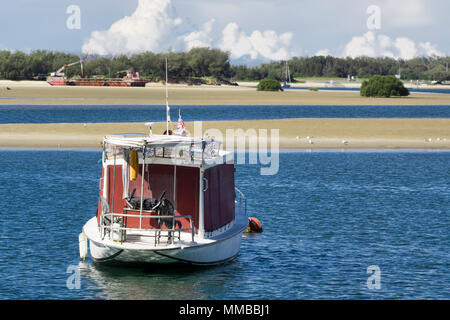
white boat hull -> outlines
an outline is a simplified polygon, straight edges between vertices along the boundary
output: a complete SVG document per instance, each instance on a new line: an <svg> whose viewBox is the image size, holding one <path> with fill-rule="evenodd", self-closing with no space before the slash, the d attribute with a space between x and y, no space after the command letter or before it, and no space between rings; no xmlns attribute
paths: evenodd
<svg viewBox="0 0 450 320"><path fill-rule="evenodd" d="M94 261L99 262L109 262L114 261L132 263L154 263L158 264L177 263L184 263L200 265L209 265L222 263L235 257L239 252L242 234L240 233L230 238L210 244L200 245L193 247L153 250L155 249L141 250L120 249L103 245L90 240L89 243L91 256Z"/></svg>
<svg viewBox="0 0 450 320"><path fill-rule="evenodd" d="M248 224L248 217L240 213L238 208L235 223L227 230L218 236L207 239L199 239L195 235L195 242L192 242L189 234L182 234L182 239L178 243L165 245L164 244L155 246L152 239L145 242L125 243L119 243L105 239L101 239L96 217L89 220L83 228L83 232L89 240L90 255L93 260L100 263L107 262L146 263L164 264L173 263L185 263L199 265L212 265L222 263L232 259L238 255L242 237L242 233Z"/></svg>

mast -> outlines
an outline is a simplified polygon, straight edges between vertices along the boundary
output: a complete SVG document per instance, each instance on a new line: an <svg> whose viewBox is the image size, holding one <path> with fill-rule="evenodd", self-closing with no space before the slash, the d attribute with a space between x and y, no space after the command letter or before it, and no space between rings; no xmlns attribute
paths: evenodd
<svg viewBox="0 0 450 320"><path fill-rule="evenodd" d="M169 135L169 131L170 113L170 109L168 101L168 60L166 56L166 135Z"/></svg>
<svg viewBox="0 0 450 320"><path fill-rule="evenodd" d="M200 171L199 178L199 212L198 233L198 237L202 239L202 237L203 239L205 234L204 227L204 191L205 193L204 186L204 168L200 168L199 173Z"/></svg>
<svg viewBox="0 0 450 320"><path fill-rule="evenodd" d="M288 61L286 59L286 74L285 78L288 83L290 83L291 82L290 73Z"/></svg>
<svg viewBox="0 0 450 320"><path fill-rule="evenodd" d="M288 74L289 84L291 81L290 73L288 61L286 62L287 64L287 68Z"/></svg>
<svg viewBox="0 0 450 320"><path fill-rule="evenodd" d="M288 79L288 64L286 59L285 64L285 80L287 83Z"/></svg>

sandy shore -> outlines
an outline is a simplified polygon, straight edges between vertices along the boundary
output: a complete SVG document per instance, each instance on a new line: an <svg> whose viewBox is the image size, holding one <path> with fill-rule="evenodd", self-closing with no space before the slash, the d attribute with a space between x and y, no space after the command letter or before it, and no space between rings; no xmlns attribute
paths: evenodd
<svg viewBox="0 0 450 320"><path fill-rule="evenodd" d="M220 134L226 139L226 129L242 129L246 131L254 128L259 135L259 129L266 129L269 139L272 134L271 129L279 129L280 149L399 149L450 149L450 119L337 119L317 118L310 119L258 120L241 122L237 121L215 121L202 123L203 133L210 129L217 129L221 132L209 132L209 135L220 139ZM8 124L0 125L0 147L7 148L99 148L103 136L115 133L147 133L148 129L144 123L102 123L94 124ZM156 123L153 129L153 133L162 133L166 123ZM189 132L194 133L192 122L186 122Z"/></svg>
<svg viewBox="0 0 450 320"><path fill-rule="evenodd" d="M300 88L311 87L335 87L354 88L358 88L362 85L362 80L354 81L350 82L345 79L335 79L331 80L325 79L303 79L299 81L291 83L291 86ZM7 86L11 87L18 86L47 87L51 87L51 85L45 81L38 81L24 80L20 81L4 80L0 80L0 86ZM424 83L417 83L413 81L404 81L404 85L409 88L436 89L450 89L450 85L446 85L436 84L432 85ZM241 87L255 87L259 81L237 81L238 85ZM148 87L161 87L165 85L162 83L154 83L152 82L147 84Z"/></svg>
<svg viewBox="0 0 450 320"><path fill-rule="evenodd" d="M249 121L216 121L203 123L204 129L217 128L225 138L226 129L279 129L280 149L342 148L380 148L384 149L407 148L434 149L450 149L450 118L442 119L324 119L296 119ZM255 88L244 86L235 87L227 86L201 86L171 85L169 89L170 105L353 105L450 105L450 94L412 93L409 97L399 98L361 98L358 91L332 91L320 90L316 92L305 90L288 90L284 92L257 92ZM9 86L0 81L0 104L20 104L53 105L72 104L76 105L105 104L125 105L134 104L161 105L165 103L165 87L157 84L144 88L78 87L51 87L35 82L34 86L26 82ZM134 132L149 132L143 123L89 124L10 124L0 125L0 147L27 148L97 148L104 135L115 133ZM155 132L162 132L164 124L155 124ZM193 123L187 123L188 129L192 131Z"/></svg>
<svg viewBox="0 0 450 320"><path fill-rule="evenodd" d="M411 93L409 97L396 98L371 98L361 97L357 91L334 91L320 90L316 92L305 90L287 90L283 92L257 92L255 88L243 86L238 87L226 86L200 86L170 85L169 92L171 105L300 105L450 105L450 94L420 93ZM165 104L165 88L160 85L155 85L144 88L83 87L58 87L31 85L4 86L0 85L0 104L44 104L48 105L75 104L85 105L94 104L118 104L123 105L136 104L161 105Z"/></svg>

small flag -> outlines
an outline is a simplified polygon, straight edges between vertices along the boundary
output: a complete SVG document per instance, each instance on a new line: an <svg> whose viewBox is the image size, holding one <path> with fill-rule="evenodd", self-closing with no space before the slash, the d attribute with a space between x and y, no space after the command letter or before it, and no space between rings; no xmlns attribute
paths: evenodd
<svg viewBox="0 0 450 320"><path fill-rule="evenodd" d="M181 112L179 109L179 116L177 128L177 134L180 135L185 135L186 131L185 125L184 122L181 117Z"/></svg>
<svg viewBox="0 0 450 320"><path fill-rule="evenodd" d="M166 106L166 120L168 123L171 122L170 115L170 108L168 104Z"/></svg>

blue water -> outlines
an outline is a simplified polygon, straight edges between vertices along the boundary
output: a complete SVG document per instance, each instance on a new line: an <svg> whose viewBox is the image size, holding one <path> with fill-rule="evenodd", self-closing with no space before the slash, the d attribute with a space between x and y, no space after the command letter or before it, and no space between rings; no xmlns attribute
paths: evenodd
<svg viewBox="0 0 450 320"><path fill-rule="evenodd" d="M261 176L258 165L237 165L236 184L247 195L249 215L261 219L264 230L262 234L244 236L240 255L233 261L221 266L204 268L160 268L156 269L105 267L89 262L81 264L78 257L78 236L83 225L96 212L100 153L96 151L0 151L0 187L2 214L0 221L0 299L264 299L450 299L449 231L450 227L450 153L434 151L356 152L296 152L280 154L280 170L275 176ZM381 290L367 289L367 267L376 264L381 270ZM81 289L68 289L66 282L73 273L66 271L73 265L81 274Z"/></svg>
<svg viewBox="0 0 450 320"><path fill-rule="evenodd" d="M277 119L290 118L450 118L450 104L449 105L431 106L324 106L299 105L277 106L273 105L257 106L242 105L226 106L222 105L202 106L172 106L171 117L174 121L178 118L178 108L181 108L183 121L236 120ZM126 106L110 105L88 105L84 106L76 105L0 105L0 123L65 123L120 122L132 122L165 121L166 114L165 106L155 106L133 105Z"/></svg>

